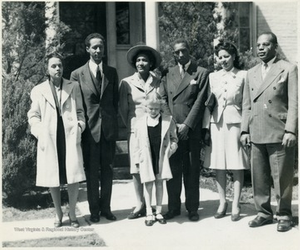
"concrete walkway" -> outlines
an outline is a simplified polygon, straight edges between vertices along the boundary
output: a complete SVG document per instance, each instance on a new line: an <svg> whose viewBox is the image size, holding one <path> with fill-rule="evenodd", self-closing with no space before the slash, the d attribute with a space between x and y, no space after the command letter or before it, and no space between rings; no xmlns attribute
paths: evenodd
<svg viewBox="0 0 300 250"><path fill-rule="evenodd" d="M237 222L232 222L230 216L231 204L229 205L226 218L216 220L213 216L218 205L218 194L206 189L200 189L200 196L201 200L199 209L200 219L198 222L189 222L183 204L181 215L171 220L165 225L156 223L151 227L146 227L144 223L145 218L141 218L133 220L128 220L127 216L135 205L135 198L133 192L133 186L131 181L114 181L112 202L111 206L113 213L117 216L118 220L114 222L109 221L102 217L100 222L96 224L90 224L89 218L88 204L86 200L86 192L85 185L81 186L78 205L81 214L77 214L81 226L78 230L68 227L68 219L64 218L64 226L58 229L53 229L53 219L49 219L34 221L35 220L20 222L8 222L2 223L2 241L11 241L33 239L50 237L71 236L96 233L103 239L108 249L124 250L147 249L186 249L191 250L196 249L211 250L218 249L245 250L249 249L296 250L300 249L300 242L298 226L289 231L284 233L280 233L276 231L277 224L275 223L258 228L248 228L248 221L254 218L256 214L253 204L242 204L242 219ZM298 201L293 201L294 216L298 216ZM163 211L167 211L166 200L167 196L165 193L163 203Z"/></svg>

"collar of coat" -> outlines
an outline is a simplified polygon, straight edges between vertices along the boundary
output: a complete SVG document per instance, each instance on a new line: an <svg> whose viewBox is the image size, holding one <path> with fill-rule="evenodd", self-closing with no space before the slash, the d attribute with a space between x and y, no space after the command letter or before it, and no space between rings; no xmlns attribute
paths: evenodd
<svg viewBox="0 0 300 250"><path fill-rule="evenodd" d="M145 92L145 88L144 87L145 83L143 79L141 78L137 72L134 73L134 74L129 77L128 82L136 87L140 90L144 92ZM150 74L148 80L147 80L149 84L149 88L148 88L147 92L151 92L152 90L158 86L159 86L160 82L159 78L155 76L153 72L150 72Z"/></svg>
<svg viewBox="0 0 300 250"><path fill-rule="evenodd" d="M272 66L266 76L264 80L262 79L261 64L256 65L253 69L249 71L248 76L248 78L252 78L253 79L253 83L256 84L257 91L254 99L257 99L273 82L285 69L282 64L280 59L276 58L273 63Z"/></svg>
<svg viewBox="0 0 300 250"><path fill-rule="evenodd" d="M171 120L172 120L172 116L161 114L162 120L161 134L162 138L163 139L167 132L170 126ZM142 119L141 117L140 123L141 127L139 128L143 129L144 132L147 133L147 115L144 115ZM138 125L137 127L139 127Z"/></svg>
<svg viewBox="0 0 300 250"><path fill-rule="evenodd" d="M44 97L50 104L53 108L56 108L55 102L51 89L50 85L49 80L44 81L46 82L41 83L39 88L41 93ZM63 106L63 105L70 95L74 86L75 85L71 83L73 82L69 80L63 78L62 90L61 101L61 106Z"/></svg>

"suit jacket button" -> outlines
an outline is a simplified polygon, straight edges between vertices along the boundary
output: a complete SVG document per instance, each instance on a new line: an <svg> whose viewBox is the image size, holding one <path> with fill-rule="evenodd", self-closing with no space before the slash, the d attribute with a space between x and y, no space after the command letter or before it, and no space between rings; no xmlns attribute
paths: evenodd
<svg viewBox="0 0 300 250"><path fill-rule="evenodd" d="M269 117L272 117L271 113L270 115L269 113Z"/></svg>
<svg viewBox="0 0 300 250"><path fill-rule="evenodd" d="M276 87L273 87L274 90L276 90Z"/></svg>
<svg viewBox="0 0 300 250"><path fill-rule="evenodd" d="M270 100L267 101L270 103L272 103L272 101Z"/></svg>
<svg viewBox="0 0 300 250"><path fill-rule="evenodd" d="M254 89L255 88L251 88L252 92Z"/></svg>

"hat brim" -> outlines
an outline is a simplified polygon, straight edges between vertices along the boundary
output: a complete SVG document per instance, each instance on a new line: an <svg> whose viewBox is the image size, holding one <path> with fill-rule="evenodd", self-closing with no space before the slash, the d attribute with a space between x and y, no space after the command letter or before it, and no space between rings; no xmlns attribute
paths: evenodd
<svg viewBox="0 0 300 250"><path fill-rule="evenodd" d="M159 52L153 48L146 45L136 45L129 49L127 53L127 60L129 64L131 64L132 67L136 68L135 62L134 59L137 54L142 51L148 51L152 54L155 59L154 66L153 64L151 68L153 69L158 68L161 63L162 60Z"/></svg>

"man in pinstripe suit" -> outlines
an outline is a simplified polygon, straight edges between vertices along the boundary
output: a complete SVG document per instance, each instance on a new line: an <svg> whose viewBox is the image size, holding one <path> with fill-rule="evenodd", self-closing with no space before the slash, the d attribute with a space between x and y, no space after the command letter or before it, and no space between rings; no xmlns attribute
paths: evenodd
<svg viewBox="0 0 300 250"><path fill-rule="evenodd" d="M292 226L292 213L291 208L293 177L293 169L295 162L295 150L298 114L298 103L297 96L298 92L297 67L283 60L281 60L276 56L277 42L277 36L271 32L265 32L257 39L257 53L262 62L248 71L243 99L242 130L241 141L244 146L251 145L251 160L252 180L255 206L258 213L256 218L248 223L250 227L257 227L273 223L273 212L270 204L271 196L271 178L273 177L275 192L278 205L276 211L278 222L277 231L282 232L290 230Z"/></svg>

